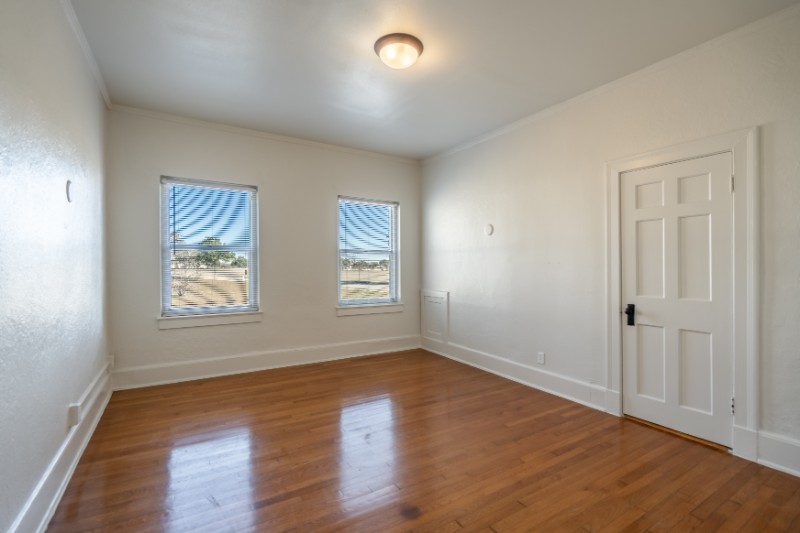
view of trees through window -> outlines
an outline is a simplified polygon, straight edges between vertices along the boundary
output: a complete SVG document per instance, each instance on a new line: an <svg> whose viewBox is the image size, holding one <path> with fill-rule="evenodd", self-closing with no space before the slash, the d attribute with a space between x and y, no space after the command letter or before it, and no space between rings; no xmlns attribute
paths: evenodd
<svg viewBox="0 0 800 533"><path fill-rule="evenodd" d="M396 262L397 258L397 203L387 202L339 197L339 303L347 304L391 302L397 300Z"/></svg>
<svg viewBox="0 0 800 533"><path fill-rule="evenodd" d="M164 177L162 182L162 313L166 316L176 315L258 310L257 243L257 202L255 189L239 185Z"/></svg>
<svg viewBox="0 0 800 533"><path fill-rule="evenodd" d="M248 273L246 257L224 249L224 243L215 236L204 237L200 244L204 246L215 247L201 251L191 250L173 250L171 259L172 307L202 307L226 305L246 305L248 301ZM175 242L181 242L179 233Z"/></svg>
<svg viewBox="0 0 800 533"><path fill-rule="evenodd" d="M379 298L384 299L390 298L390 264L388 259L371 260L365 259L350 259L346 257L341 259L340 280L340 300L369 299Z"/></svg>

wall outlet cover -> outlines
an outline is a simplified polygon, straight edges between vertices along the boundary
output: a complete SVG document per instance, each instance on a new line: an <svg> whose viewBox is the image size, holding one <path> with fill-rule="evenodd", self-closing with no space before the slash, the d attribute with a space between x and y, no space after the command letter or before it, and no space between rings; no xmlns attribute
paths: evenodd
<svg viewBox="0 0 800 533"><path fill-rule="evenodd" d="M72 427L77 425L80 421L80 405L76 403L68 405L67 418L68 427Z"/></svg>

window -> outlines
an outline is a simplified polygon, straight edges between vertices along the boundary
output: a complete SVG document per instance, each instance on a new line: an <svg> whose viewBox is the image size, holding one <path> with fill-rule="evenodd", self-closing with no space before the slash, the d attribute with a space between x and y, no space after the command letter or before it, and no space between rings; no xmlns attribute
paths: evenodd
<svg viewBox="0 0 800 533"><path fill-rule="evenodd" d="M397 303L399 298L398 251L398 203L339 197L339 271L338 284L340 305L378 304Z"/></svg>
<svg viewBox="0 0 800 533"><path fill-rule="evenodd" d="M161 177L161 205L162 317L176 316L252 312L259 310L257 188L248 186L166 177Z"/></svg>

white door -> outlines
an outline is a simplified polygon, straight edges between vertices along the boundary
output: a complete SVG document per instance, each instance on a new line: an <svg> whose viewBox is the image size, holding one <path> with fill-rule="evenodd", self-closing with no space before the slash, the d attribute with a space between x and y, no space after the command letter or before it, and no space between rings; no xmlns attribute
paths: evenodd
<svg viewBox="0 0 800 533"><path fill-rule="evenodd" d="M628 316L622 316L623 382L623 410L626 414L730 447L732 442L733 290L733 206L731 153L724 153L623 173L621 179L622 305L627 308L634 304L633 325L629 325Z"/></svg>

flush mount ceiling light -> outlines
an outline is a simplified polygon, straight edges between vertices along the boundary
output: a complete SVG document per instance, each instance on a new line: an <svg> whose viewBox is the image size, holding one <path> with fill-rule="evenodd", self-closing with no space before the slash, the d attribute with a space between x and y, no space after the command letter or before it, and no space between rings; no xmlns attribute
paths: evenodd
<svg viewBox="0 0 800 533"><path fill-rule="evenodd" d="M392 33L379 38L375 43L374 48L375 52L386 65L394 69L404 69L409 67L414 64L423 51L423 44L419 39L411 35L403 33Z"/></svg>

